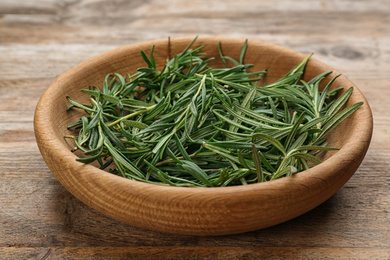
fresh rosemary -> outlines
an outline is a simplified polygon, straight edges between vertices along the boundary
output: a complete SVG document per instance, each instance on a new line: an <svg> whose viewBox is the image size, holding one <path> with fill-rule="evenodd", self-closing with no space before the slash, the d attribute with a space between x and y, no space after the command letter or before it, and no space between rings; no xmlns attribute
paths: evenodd
<svg viewBox="0 0 390 260"><path fill-rule="evenodd" d="M141 50L141 55L148 67L139 68L136 74L126 77L116 73L107 75L101 90L95 86L81 91L90 96L90 104L82 104L67 96L71 106L67 109L78 108L87 112L80 120L67 127L78 130L77 134L65 136L73 139L77 149L81 150L87 157L76 159L87 164L97 160L101 169L110 168L110 172L134 180L176 186L212 187L255 183L268 181L292 175L322 162L316 155L321 151L338 149L326 146L326 135L344 119L356 111L363 103L357 103L343 108L352 93L352 87L337 97L338 92L343 88L329 89L337 77L333 77L321 92L318 86L331 71L323 73L307 82L300 80L310 55L278 81L263 87L255 87L257 83L267 71L248 72L254 66L243 63L248 41L243 44L238 60L223 55L219 43L219 54L226 68L211 68L208 63L212 58L206 59L201 47L191 49L195 39L183 51L167 61L163 69L159 71L153 55L154 46L149 57Z"/></svg>

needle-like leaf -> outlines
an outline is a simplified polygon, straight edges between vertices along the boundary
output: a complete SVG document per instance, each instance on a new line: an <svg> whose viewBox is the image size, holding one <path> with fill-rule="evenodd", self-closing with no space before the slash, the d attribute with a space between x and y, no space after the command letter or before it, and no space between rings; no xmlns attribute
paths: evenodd
<svg viewBox="0 0 390 260"><path fill-rule="evenodd" d="M74 140L75 148L87 156L76 160L86 163L97 162L101 169L114 168L109 171L123 177L147 183L186 187L208 187L234 185L244 185L276 179L294 174L321 162L316 155L322 151L338 150L327 146L326 135L363 104L357 103L344 108L353 92L352 87L339 96L342 87L331 89L338 76L326 81L332 71L327 71L306 81L301 80L310 55L292 68L278 80L263 87L256 87L266 70L256 71L254 64L244 64L246 52L252 43L245 41L239 53L232 57L224 55L221 42L218 46L219 59L226 66L222 68L211 67L213 58L201 52L203 46L196 46L196 38L179 53L168 53L168 59L165 64L156 64L153 45L148 54L140 50L145 66L137 69L135 74L124 76L118 73L107 74L101 86L89 86L81 92L89 97L90 104L82 104L67 96L70 110L76 108L85 112L78 120L67 127L71 133L65 137Z"/></svg>

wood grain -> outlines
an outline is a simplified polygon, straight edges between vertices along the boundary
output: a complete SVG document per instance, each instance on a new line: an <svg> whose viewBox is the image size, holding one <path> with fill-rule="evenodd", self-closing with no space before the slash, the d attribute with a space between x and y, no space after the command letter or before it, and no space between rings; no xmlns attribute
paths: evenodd
<svg viewBox="0 0 390 260"><path fill-rule="evenodd" d="M59 258L64 259L99 259L103 258L116 259L321 259L325 257L328 259L340 259L340 256L348 256L348 259L365 258L385 259L390 256L388 250L384 249L372 249L338 248L296 247L292 247L280 248L276 247L272 248L244 247L240 247L240 258L237 257L237 247L202 247L173 247L169 246L160 248L150 247L71 247L64 248L58 247L36 248L12 248L0 249L3 255L28 259L55 259Z"/></svg>
<svg viewBox="0 0 390 260"><path fill-rule="evenodd" d="M331 1L300 1L282 0L277 2L252 0L215 2L209 1L99 1L40 0L28 1L5 1L0 2L0 244L1 258L18 259L99 258L119 259L124 256L155 258L182 258L186 256L204 258L280 258L390 259L390 194L390 140L389 131L390 105L388 101L390 80L390 26L388 0L358 1L349 0ZM306 53L315 52L314 57L332 66L350 78L362 91L370 103L374 116L374 133L369 151L359 169L343 188L323 204L302 216L274 227L243 234L215 238L203 237L172 236L140 229L112 220L89 208L69 194L55 179L42 160L35 142L32 123L35 105L43 92L58 75L84 60L104 51L132 43L161 38L196 35L238 37L267 41Z"/></svg>

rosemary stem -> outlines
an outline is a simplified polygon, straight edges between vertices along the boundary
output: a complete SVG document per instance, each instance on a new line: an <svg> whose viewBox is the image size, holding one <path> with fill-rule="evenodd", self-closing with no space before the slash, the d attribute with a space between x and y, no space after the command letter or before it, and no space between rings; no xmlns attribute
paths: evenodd
<svg viewBox="0 0 390 260"><path fill-rule="evenodd" d="M137 115L148 112L149 111L154 108L157 104L154 105L141 110L135 112L122 117L111 123L107 125L107 127L111 127L121 122L121 121L129 119Z"/></svg>
<svg viewBox="0 0 390 260"><path fill-rule="evenodd" d="M157 162L155 166L160 166L175 162L175 160L170 158L168 159L167 159L163 161ZM202 157L197 154L191 154L188 156L192 159ZM181 156L177 157L177 159L182 160L184 159L184 156Z"/></svg>
<svg viewBox="0 0 390 260"><path fill-rule="evenodd" d="M79 129L77 136L68 135L64 137L74 139L75 147L87 156L76 160L86 163L97 161L103 170L113 163L116 167L109 172L134 180L165 185L209 187L220 186L243 185L278 179L309 168L322 161L316 157L317 152L336 149L331 147L326 147L326 135L343 120L359 108L362 103L344 107L354 88L351 88L339 96L338 92L342 87L327 92L335 78L331 80L323 90L318 89L322 79L332 72L325 72L307 82L301 79L311 54L278 80L263 87L257 87L258 82L268 70L254 71L254 64L243 64L247 43L241 49L239 60L223 55L219 43L218 52L226 68L213 68L207 63L213 59L200 51L202 46L190 49L195 40L182 51L167 61L163 70L158 71L152 48L149 58L141 49L141 55L148 67L138 68L137 73L128 76L128 83L125 77L117 73L110 74L106 77L101 90L96 86L82 92L90 95L91 104L85 105L67 97L70 104L68 110L73 107L84 110L86 114L67 128Z"/></svg>

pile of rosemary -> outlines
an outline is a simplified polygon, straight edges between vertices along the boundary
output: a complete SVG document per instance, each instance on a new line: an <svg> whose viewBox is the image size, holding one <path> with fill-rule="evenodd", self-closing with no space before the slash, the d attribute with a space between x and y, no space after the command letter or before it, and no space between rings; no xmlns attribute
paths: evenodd
<svg viewBox="0 0 390 260"><path fill-rule="evenodd" d="M65 137L73 139L77 149L81 150L88 157L76 159L87 164L97 160L101 169L110 168L110 172L131 179L144 182L178 186L212 187L255 183L268 181L291 175L309 168L321 162L317 155L320 151L338 149L326 146L326 135L344 119L357 110L363 103L359 103L343 108L353 91L352 87L339 96L340 88L329 90L337 76L330 80L321 92L318 86L331 71L319 75L307 82L300 80L310 55L278 81L263 87L255 87L266 71L247 72L254 66L243 63L248 42L243 45L238 60L223 55L219 43L219 54L226 68L212 68L208 64L212 58L206 59L201 47L190 49L195 40L181 52L167 61L164 68L159 72L153 54L153 46L149 58L141 49L141 54L147 66L138 69L137 73L125 77L119 74L109 74L105 79L101 90L95 86L81 91L90 96L90 104L81 104L67 96L70 107L84 110L87 114L78 121L67 127L78 129L78 135Z"/></svg>

